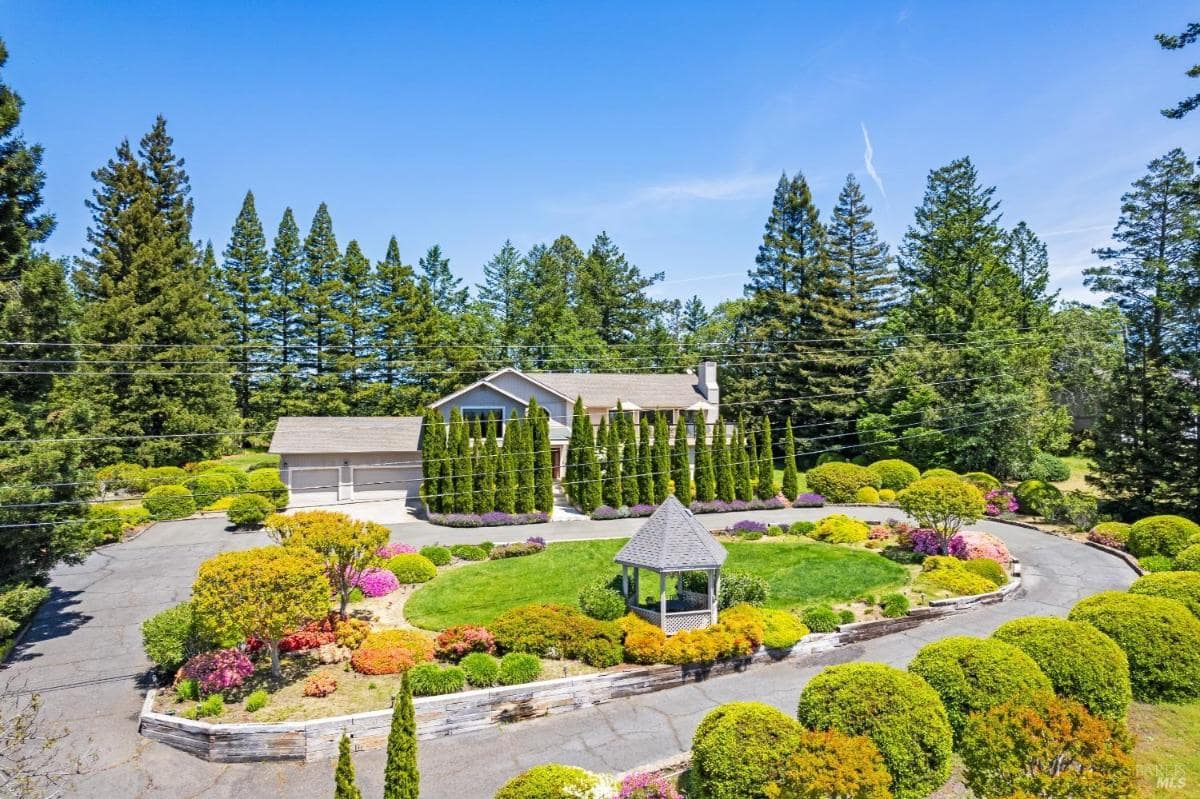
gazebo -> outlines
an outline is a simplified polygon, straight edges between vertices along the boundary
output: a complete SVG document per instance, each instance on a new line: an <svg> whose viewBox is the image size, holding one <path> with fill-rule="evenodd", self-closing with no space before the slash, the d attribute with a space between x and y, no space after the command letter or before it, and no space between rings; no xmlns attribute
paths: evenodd
<svg viewBox="0 0 1200 799"><path fill-rule="evenodd" d="M622 568L622 588L627 608L642 618L662 628L667 634L706 627L717 622L720 569L727 556L727 551L695 517L671 494L648 519L638 532L623 546L614 559ZM640 606L640 572L644 569L659 574L659 598L657 610ZM707 573L707 588L704 594L685 590L683 578L684 572L702 571ZM676 599L667 600L667 578L673 574L677 578ZM630 566L633 570L632 584L629 575Z"/></svg>

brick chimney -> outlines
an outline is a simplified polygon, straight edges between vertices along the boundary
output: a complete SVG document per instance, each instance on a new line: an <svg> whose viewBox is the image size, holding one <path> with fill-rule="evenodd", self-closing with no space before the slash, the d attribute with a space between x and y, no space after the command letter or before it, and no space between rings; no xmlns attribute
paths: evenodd
<svg viewBox="0 0 1200 799"><path fill-rule="evenodd" d="M717 364L713 361L705 360L699 364L697 371L697 388L707 401L714 405L719 405L719 388L717 378Z"/></svg>

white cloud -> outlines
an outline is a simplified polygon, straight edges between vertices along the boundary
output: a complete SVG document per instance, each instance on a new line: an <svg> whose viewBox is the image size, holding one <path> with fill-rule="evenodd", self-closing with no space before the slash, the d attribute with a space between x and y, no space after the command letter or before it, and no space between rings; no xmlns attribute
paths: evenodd
<svg viewBox="0 0 1200 799"><path fill-rule="evenodd" d="M776 174L740 173L732 175L710 178L694 178L646 186L632 193L622 204L630 207L646 205L663 205L691 201L726 201L753 198L758 199L771 190L779 178Z"/></svg>
<svg viewBox="0 0 1200 799"><path fill-rule="evenodd" d="M875 168L873 162L873 150L868 131L864 122L860 122L865 145L864 158L865 169L874 182L884 199L887 199L886 191L882 180Z"/></svg>

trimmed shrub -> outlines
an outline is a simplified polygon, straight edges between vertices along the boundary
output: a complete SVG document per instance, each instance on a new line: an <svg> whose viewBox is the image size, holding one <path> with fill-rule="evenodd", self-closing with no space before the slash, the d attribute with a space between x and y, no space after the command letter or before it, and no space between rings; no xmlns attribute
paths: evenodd
<svg viewBox="0 0 1200 799"><path fill-rule="evenodd" d="M1174 570L1174 560L1168 556L1162 555L1150 555L1138 559L1138 564L1142 571L1149 573L1153 573L1168 572Z"/></svg>
<svg viewBox="0 0 1200 799"><path fill-rule="evenodd" d="M945 468L938 467L927 469L920 474L921 479L933 478L946 479L961 479L960 475L952 470Z"/></svg>
<svg viewBox="0 0 1200 799"><path fill-rule="evenodd" d="M144 468L139 464L121 462L97 469L95 474L96 478L101 484L101 493L107 493L125 490L144 491Z"/></svg>
<svg viewBox="0 0 1200 799"><path fill-rule="evenodd" d="M596 777L585 770L576 767L556 764L543 764L532 768L508 781L495 795L495 799L573 799L586 796L596 783Z"/></svg>
<svg viewBox="0 0 1200 799"><path fill-rule="evenodd" d="M969 572L979 575L988 580L996 587L1006 585L1009 579L1007 574L997 561L986 558L963 561L962 568Z"/></svg>
<svg viewBox="0 0 1200 799"><path fill-rule="evenodd" d="M747 641L751 650L762 644L764 636L764 610L747 604L741 604L720 613L718 623L728 632Z"/></svg>
<svg viewBox="0 0 1200 799"><path fill-rule="evenodd" d="M1112 546L1123 548L1128 541L1131 525L1127 523L1116 521L1101 522L1094 526L1089 533L1089 539Z"/></svg>
<svg viewBox="0 0 1200 799"><path fill-rule="evenodd" d="M803 624L811 631L817 633L835 632L840 623L840 619L837 613L828 605L817 605L804 610L802 617Z"/></svg>
<svg viewBox="0 0 1200 799"><path fill-rule="evenodd" d="M776 524L772 524L767 527L765 534L770 537L775 537L784 535L787 531L782 525Z"/></svg>
<svg viewBox="0 0 1200 799"><path fill-rule="evenodd" d="M848 463L827 463L809 470L806 474L808 490L818 492L826 501L836 503L853 501L856 491L865 486L880 488L880 478L868 468Z"/></svg>
<svg viewBox="0 0 1200 799"><path fill-rule="evenodd" d="M355 578L355 585L365 597L371 598L384 596L398 590L399 582L395 575L387 569L375 567L369 567Z"/></svg>
<svg viewBox="0 0 1200 799"><path fill-rule="evenodd" d="M441 657L454 661L458 661L472 653L494 654L496 648L495 639L491 632L484 627L473 625L456 625L440 631L435 641L435 651Z"/></svg>
<svg viewBox="0 0 1200 799"><path fill-rule="evenodd" d="M1019 648L1035 661L1050 681L1056 694L1082 703L1092 714L1116 721L1124 719L1132 698L1128 660L1118 645L1110 638L1088 623L1051 617L1027 617L1005 623L993 633L993 637Z"/></svg>
<svg viewBox="0 0 1200 799"><path fill-rule="evenodd" d="M188 517L196 512L196 505L192 495L187 489L180 485L163 485L152 489L143 497L142 504L155 520L183 519Z"/></svg>
<svg viewBox="0 0 1200 799"><path fill-rule="evenodd" d="M490 628L499 646L508 652L523 652L544 656L554 652L568 658L577 657L589 663L594 659L607 665L620 643L620 629L615 623L598 621L587 616L577 609L558 605L544 604L522 606L508 610L495 619ZM589 643L597 640L602 641L599 645Z"/></svg>
<svg viewBox="0 0 1200 799"><path fill-rule="evenodd" d="M855 621L856 617L853 611L849 609L842 609L837 612L840 624L849 624Z"/></svg>
<svg viewBox="0 0 1200 799"><path fill-rule="evenodd" d="M494 686L498 681L500 670L500 660L493 656L484 652L473 652L464 657L459 664L467 682L472 686L478 688L484 688Z"/></svg>
<svg viewBox="0 0 1200 799"><path fill-rule="evenodd" d="M722 570L718 599L718 605L720 609L728 608L743 603L759 606L765 603L769 595L769 584L765 578L751 573L732 570Z"/></svg>
<svg viewBox="0 0 1200 799"><path fill-rule="evenodd" d="M920 799L942 786L949 777L953 735L946 712L936 691L920 677L882 664L856 663L827 668L813 678L804 689L799 700L797 718L807 729L820 731L831 730L853 736L865 736L876 745L892 778L892 789L896 799Z"/></svg>
<svg viewBox="0 0 1200 799"><path fill-rule="evenodd" d="M864 486L855 493L855 501L859 503L872 504L877 504L881 501L879 491L872 487L868 486Z"/></svg>
<svg viewBox="0 0 1200 799"><path fill-rule="evenodd" d="M539 678L541 671L541 662L537 656L527 653L511 652L500 658L497 682L501 685L513 685L527 683Z"/></svg>
<svg viewBox="0 0 1200 799"><path fill-rule="evenodd" d="M1014 491L1014 496L1022 513L1033 515L1043 515L1051 511L1062 499L1062 492L1056 487L1046 482L1039 480L1026 480L1018 485Z"/></svg>
<svg viewBox="0 0 1200 799"><path fill-rule="evenodd" d="M306 680L302 690L303 696L315 698L322 698L335 692L337 688L337 679L330 674L326 673L318 673L309 676Z"/></svg>
<svg viewBox="0 0 1200 799"><path fill-rule="evenodd" d="M897 497L897 491L892 489L885 488L879 490L879 497L881 502L886 503L891 503L895 501Z"/></svg>
<svg viewBox="0 0 1200 799"><path fill-rule="evenodd" d="M196 719L214 717L218 717L224 712L224 698L219 692L208 697L193 708L191 712L191 718Z"/></svg>
<svg viewBox="0 0 1200 799"><path fill-rule="evenodd" d="M198 507L203 507L223 497L234 494L236 488L233 480L228 476L222 473L214 471L207 471L190 477L182 484L192 495Z"/></svg>
<svg viewBox="0 0 1200 799"><path fill-rule="evenodd" d="M793 614L784 610L760 608L757 613L760 613L763 633L762 645L769 649L789 649L809 633L809 629Z"/></svg>
<svg viewBox="0 0 1200 799"><path fill-rule="evenodd" d="M701 799L757 799L766 797L765 785L783 776L784 760L800 746L804 732L800 724L777 709L759 702L738 702L721 705L707 714L696 729L692 744L691 780L689 794Z"/></svg>
<svg viewBox="0 0 1200 799"><path fill-rule="evenodd" d="M473 545L460 544L450 547L450 554L460 559L470 561L480 561L488 559L488 552L479 546Z"/></svg>
<svg viewBox="0 0 1200 799"><path fill-rule="evenodd" d="M901 459L887 459L873 462L867 467L879 480L878 487L895 491L899 491L920 477L920 472L916 467Z"/></svg>
<svg viewBox="0 0 1200 799"><path fill-rule="evenodd" d="M276 509L267 497L256 494L243 494L235 497L232 501L227 511L227 517L230 523L237 527L243 528L258 527L266 517Z"/></svg>
<svg viewBox="0 0 1200 799"><path fill-rule="evenodd" d="M0 616L0 641L4 641L14 635L21 626L15 621L4 616Z"/></svg>
<svg viewBox="0 0 1200 799"><path fill-rule="evenodd" d="M539 553L544 550L546 546L528 542L518 542L514 543L496 546L488 552L488 557L493 560L498 560L510 558L527 556Z"/></svg>
<svg viewBox="0 0 1200 799"><path fill-rule="evenodd" d="M411 654L406 650L399 648L375 649L360 649L352 654L350 663L354 671L368 675L383 675L399 673L410 669L415 665Z"/></svg>
<svg viewBox="0 0 1200 799"><path fill-rule="evenodd" d="M843 514L834 514L821 519L810 535L814 538L836 544L842 544L855 543L867 540L869 536L870 528L866 523Z"/></svg>
<svg viewBox="0 0 1200 799"><path fill-rule="evenodd" d="M816 527L816 523L809 521L798 521L791 524L788 531L793 535L810 536Z"/></svg>
<svg viewBox="0 0 1200 799"><path fill-rule="evenodd" d="M341 646L354 651L360 647L371 632L369 623L363 620L351 617L344 619L338 618L336 612L330 615L334 620L334 634L336 643Z"/></svg>
<svg viewBox="0 0 1200 799"><path fill-rule="evenodd" d="M1029 465L1024 469L1020 475L1022 479L1031 480L1038 480L1046 482L1061 482L1069 479L1071 474L1070 466L1061 459L1049 453L1037 452Z"/></svg>
<svg viewBox="0 0 1200 799"><path fill-rule="evenodd" d="M1116 642L1128 657L1133 696L1141 702L1188 702L1200 696L1200 622L1181 602L1161 597L1110 591L1088 597L1077 603L1068 616L1070 620L1090 623Z"/></svg>
<svg viewBox="0 0 1200 799"><path fill-rule="evenodd" d="M1200 544L1190 544L1179 552L1176 556L1174 562L1174 569L1180 571L1185 571L1200 572Z"/></svg>
<svg viewBox="0 0 1200 799"><path fill-rule="evenodd" d="M254 713L260 710L268 704L269 698L268 692L264 689L259 688L250 693L247 697L244 704L244 709L249 713Z"/></svg>
<svg viewBox="0 0 1200 799"><path fill-rule="evenodd" d="M398 673L409 669L418 663L430 661L433 656L433 643L423 635L415 631L407 630L385 630L370 633L351 657L351 665L354 670L364 674L377 675Z"/></svg>
<svg viewBox="0 0 1200 799"><path fill-rule="evenodd" d="M207 645L196 632L191 604L184 602L152 616L144 621L141 627L144 653L166 675L172 674L189 658L203 651ZM0 610L0 615L9 615Z"/></svg>
<svg viewBox="0 0 1200 799"><path fill-rule="evenodd" d="M1200 535L1200 526L1181 516L1167 515L1158 515L1144 518L1134 523L1130 528L1127 543L1128 551L1138 557L1154 555L1162 555L1172 558L1189 545L1189 540L1192 536Z"/></svg>
<svg viewBox="0 0 1200 799"><path fill-rule="evenodd" d="M973 485L985 494L990 491L1001 489L1002 485L1001 481L992 475L985 472L969 472L961 475L962 480Z"/></svg>
<svg viewBox="0 0 1200 799"><path fill-rule="evenodd" d="M383 561L383 567L392 572L400 584L413 584L426 582L434 578L437 574L437 567L427 558L419 554L401 554Z"/></svg>
<svg viewBox="0 0 1200 799"><path fill-rule="evenodd" d="M1196 616L1200 618L1200 572L1190 571L1180 571L1176 572L1165 572L1145 575L1134 581L1128 590L1133 594L1163 597L1181 602Z"/></svg>
<svg viewBox="0 0 1200 799"><path fill-rule="evenodd" d="M933 586L961 596L971 596L995 591L996 585L989 579L966 569L966 561L947 556L932 556L925 559L921 578Z"/></svg>
<svg viewBox="0 0 1200 799"><path fill-rule="evenodd" d="M660 628L644 620L631 611L618 622L624 634L624 648L628 659L635 663L650 664L661 662L666 641L666 635Z"/></svg>
<svg viewBox="0 0 1200 799"><path fill-rule="evenodd" d="M205 473L212 474L219 474L228 478L233 484L235 492L241 492L247 490L249 486L249 481L247 472L231 464L219 462L217 464L208 469L204 470Z"/></svg>
<svg viewBox="0 0 1200 799"><path fill-rule="evenodd" d="M434 663L425 663L414 666L407 674L410 687L414 696L432 696L452 693L463 690L465 683L465 676L463 670L456 666L450 666L442 667Z"/></svg>
<svg viewBox="0 0 1200 799"><path fill-rule="evenodd" d="M764 794L768 799L815 799L819 797L841 797L845 799L891 799L891 777L875 744L865 737L844 735L835 731L815 732L805 730L802 734L799 744L787 754L779 773L779 778L765 785Z"/></svg>
<svg viewBox="0 0 1200 799"><path fill-rule="evenodd" d="M662 647L662 662L677 665L683 665L699 663L710 663L721 658L748 655L752 649L750 640L736 633L721 623L701 629L678 632L665 640Z"/></svg>
<svg viewBox="0 0 1200 799"><path fill-rule="evenodd" d="M97 545L120 541L122 537L123 527L121 515L118 509L104 505L89 505L86 520L83 525L83 530L86 537Z"/></svg>
<svg viewBox="0 0 1200 799"><path fill-rule="evenodd" d="M183 468L172 466L161 466L146 469L142 472L134 487L135 490L144 493L149 491L156 487L172 485L181 486L188 477L188 473Z"/></svg>
<svg viewBox="0 0 1200 799"><path fill-rule="evenodd" d="M582 611L591 618L603 621L611 621L619 618L626 613L625 601L620 592L611 587L611 581L602 578L586 586L581 590L578 599L579 605Z"/></svg>
<svg viewBox="0 0 1200 799"><path fill-rule="evenodd" d="M444 566L449 564L452 558L452 554L450 548L439 546L427 546L420 549L419 554L426 558L436 566ZM408 554L406 553L396 553L399 554Z"/></svg>
<svg viewBox="0 0 1200 799"><path fill-rule="evenodd" d="M251 491L266 497L278 511L286 508L290 500L290 492L282 481L276 468L269 467L251 471L247 476L247 485L246 490Z"/></svg>
<svg viewBox="0 0 1200 799"><path fill-rule="evenodd" d="M880 605L883 616L887 618L899 618L907 615L910 608L910 603L908 599L904 594L898 593L891 593L883 596L880 601Z"/></svg>
<svg viewBox="0 0 1200 799"><path fill-rule="evenodd" d="M151 521L151 515L145 508L139 505L120 508L118 510L122 525L123 531L127 531Z"/></svg>
<svg viewBox="0 0 1200 799"><path fill-rule="evenodd" d="M1137 795L1131 742L1120 724L1094 717L1079 703L1046 692L1013 700L971 718L965 726L960 747L966 785L979 799L1016 799L1020 797L1053 797L1089 799L1125 799Z"/></svg>
<svg viewBox="0 0 1200 799"><path fill-rule="evenodd" d="M909 664L908 670L924 678L940 696L956 738L960 737L967 718L972 713L984 711L998 704L1039 691L1052 691L1052 685L1035 661L1020 649L1001 640L954 636L927 645L921 648Z"/></svg>

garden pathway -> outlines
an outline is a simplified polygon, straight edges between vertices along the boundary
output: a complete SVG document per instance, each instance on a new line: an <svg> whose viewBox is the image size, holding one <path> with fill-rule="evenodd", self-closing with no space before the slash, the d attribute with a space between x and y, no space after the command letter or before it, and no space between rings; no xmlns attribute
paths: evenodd
<svg viewBox="0 0 1200 799"><path fill-rule="evenodd" d="M185 598L198 563L219 551L261 545L268 540L260 533L231 535L219 519L162 523L134 541L96 551L83 565L58 568L53 575L53 595L0 679L0 689L41 691L47 717L68 722L73 732L63 745L77 752L87 746L96 757L66 796L132 799L136 797L329 797L332 793L332 763L211 764L138 736L136 728L147 664L141 652L139 625L144 618ZM534 764L556 761L604 771L623 771L687 751L694 728L709 709L723 702L753 699L770 703L790 713L806 681L827 664L870 659L902 667L924 643L952 635L986 635L1004 621L1028 614L1064 615L1078 599L1101 590L1125 588L1135 576L1122 561L1073 541L1002 523L982 522L973 527L1001 535L1024 566L1024 585L1020 597L801 662L786 662L735 675L564 714L420 743L423 799L486 799L508 778ZM595 523L583 520L488 532L499 541L539 534L551 540L624 536L636 529L640 519ZM415 522L394 527L393 538L415 544L479 541L480 530L449 530ZM384 751L368 751L354 756L365 797L381 796ZM779 521L821 518L829 510L795 510L702 516L711 528L754 517ZM848 508L845 512L867 520L899 513L889 508Z"/></svg>

